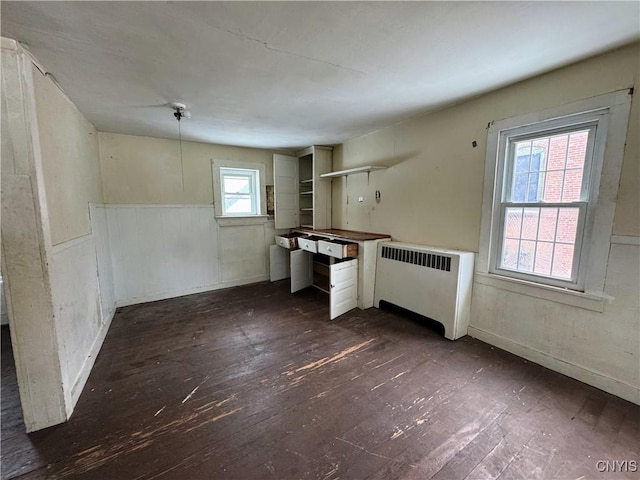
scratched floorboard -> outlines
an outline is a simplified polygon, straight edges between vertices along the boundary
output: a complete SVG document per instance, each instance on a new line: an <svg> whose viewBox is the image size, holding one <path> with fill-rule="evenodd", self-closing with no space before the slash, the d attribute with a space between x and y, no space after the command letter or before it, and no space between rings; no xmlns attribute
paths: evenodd
<svg viewBox="0 0 640 480"><path fill-rule="evenodd" d="M639 407L467 337L455 342L448 341L423 318L393 310L356 310L329 322L326 296L313 289L289 295L287 282L252 285L119 309L71 421L30 435L24 434L7 336L3 328L2 387L2 478L173 479L457 479L638 478L635 472L598 473L597 460L640 461Z"/></svg>

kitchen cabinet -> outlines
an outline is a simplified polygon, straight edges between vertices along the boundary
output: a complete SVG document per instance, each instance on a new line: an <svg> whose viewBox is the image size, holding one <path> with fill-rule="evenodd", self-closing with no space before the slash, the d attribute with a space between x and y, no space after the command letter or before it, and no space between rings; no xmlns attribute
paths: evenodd
<svg viewBox="0 0 640 480"><path fill-rule="evenodd" d="M354 258L337 259L309 252L301 249L290 251L291 287L292 294L307 287L315 287L329 294L330 319L333 319L357 307L357 271L358 260ZM327 264L326 259L330 259Z"/></svg>
<svg viewBox="0 0 640 480"><path fill-rule="evenodd" d="M292 293L311 286L329 293L330 315L332 319L355 307L362 309L373 307L374 299L375 274L377 255L377 244L382 241L388 241L391 237L387 235L332 229L314 230L300 228L284 235L276 236L276 245L271 246L271 261L272 281L290 277Z"/></svg>
<svg viewBox="0 0 640 480"><path fill-rule="evenodd" d="M298 152L296 156L281 155L277 154L273 156L274 170L275 228L280 229L288 229L301 227L315 229L329 228L331 221L331 184L329 180L321 179L321 175L330 172L332 167L332 147L312 146Z"/></svg>

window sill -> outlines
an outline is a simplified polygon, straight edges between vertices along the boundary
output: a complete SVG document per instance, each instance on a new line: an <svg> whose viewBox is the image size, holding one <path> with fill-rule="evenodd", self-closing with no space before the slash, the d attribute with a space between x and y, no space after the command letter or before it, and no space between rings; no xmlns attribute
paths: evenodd
<svg viewBox="0 0 640 480"><path fill-rule="evenodd" d="M215 216L217 222L219 226L223 227L228 226L236 226L255 225L267 223L271 217L267 215L252 215L250 216Z"/></svg>
<svg viewBox="0 0 640 480"><path fill-rule="evenodd" d="M604 310L604 305L608 298L607 296L590 293L586 293L545 285L508 277L480 272L475 272L475 282L499 289L554 302L602 313Z"/></svg>

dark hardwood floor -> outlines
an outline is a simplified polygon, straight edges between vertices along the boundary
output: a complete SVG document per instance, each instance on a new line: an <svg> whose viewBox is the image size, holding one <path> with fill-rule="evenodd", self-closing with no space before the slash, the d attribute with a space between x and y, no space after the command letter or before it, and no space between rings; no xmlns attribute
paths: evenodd
<svg viewBox="0 0 640 480"><path fill-rule="evenodd" d="M385 310L355 310L335 320L328 320L327 297L315 289L289 295L287 282L240 287L119 309L71 421L27 436L19 428L19 414L9 397L16 396L15 377L9 379L4 330L2 351L2 478L183 479L485 479L552 479L639 478L629 462L624 472L598 472L598 461L640 462L640 407L468 337L451 343L416 316Z"/></svg>

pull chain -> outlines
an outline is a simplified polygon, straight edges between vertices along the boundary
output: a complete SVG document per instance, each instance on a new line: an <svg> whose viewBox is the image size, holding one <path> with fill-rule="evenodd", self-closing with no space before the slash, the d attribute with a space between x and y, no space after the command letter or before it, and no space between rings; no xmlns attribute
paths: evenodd
<svg viewBox="0 0 640 480"><path fill-rule="evenodd" d="M183 153L182 148L181 127L181 123L180 118L178 118L179 134L180 155L181 165L181 173L182 189L183 193L185 191L184 174L184 168Z"/></svg>

